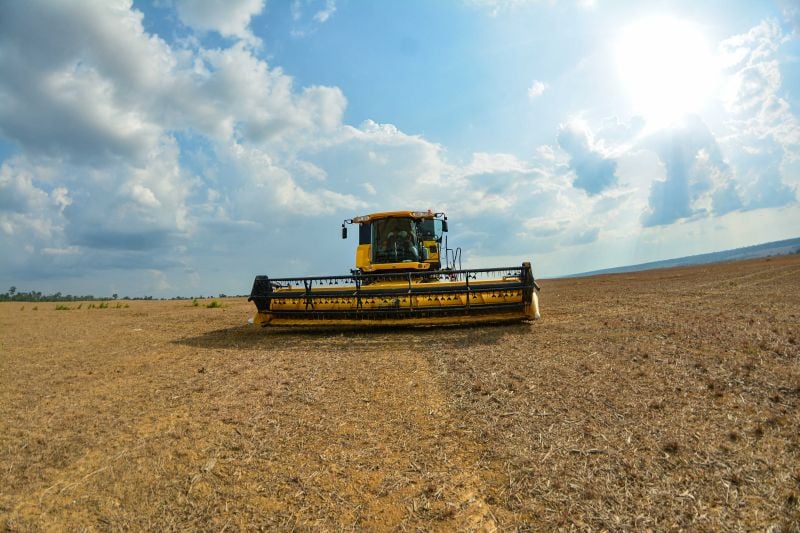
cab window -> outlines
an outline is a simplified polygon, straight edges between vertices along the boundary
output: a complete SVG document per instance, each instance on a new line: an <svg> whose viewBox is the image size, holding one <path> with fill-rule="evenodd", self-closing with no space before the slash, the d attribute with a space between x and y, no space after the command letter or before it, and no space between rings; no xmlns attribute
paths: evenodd
<svg viewBox="0 0 800 533"><path fill-rule="evenodd" d="M387 218L378 220L372 222L372 263L381 263L414 262L419 260L419 251L415 221L410 218Z"/></svg>
<svg viewBox="0 0 800 533"><path fill-rule="evenodd" d="M420 235L421 239L425 241L434 241L441 242L442 238L442 221L439 219L423 219L419 221Z"/></svg>

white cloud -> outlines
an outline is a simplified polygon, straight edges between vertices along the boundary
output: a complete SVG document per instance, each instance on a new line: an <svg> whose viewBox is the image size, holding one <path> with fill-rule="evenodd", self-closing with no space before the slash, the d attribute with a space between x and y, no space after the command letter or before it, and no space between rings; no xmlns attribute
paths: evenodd
<svg viewBox="0 0 800 533"><path fill-rule="evenodd" d="M231 241L231 235L251 234L269 223L268 213L287 221L298 211L314 217L341 209L362 209L361 193L340 192L337 183L326 187L326 169L296 155L299 148L339 134L346 101L339 88L316 86L295 88L293 79L256 56L243 15L214 25L196 12L183 11L188 23L240 39L227 48L208 50L191 41L188 48L172 47L143 29L142 15L125 2L87 2L79 10L32 0L24 6L1 4L0 14L0 137L16 141L23 154L1 171L0 200L25 212L0 208L0 247L28 251L4 262L0 275L46 278L67 272L90 273L96 278L107 269L151 270L189 269L196 258ZM183 152L175 134L200 142ZM146 275L142 284L164 292L174 285L148 284ZM249 14L259 11L261 3L249 3ZM204 4L186 9L214 8ZM188 167L200 169L194 177Z"/></svg>
<svg viewBox="0 0 800 533"><path fill-rule="evenodd" d="M134 184L130 190L131 197L136 201L146 207L157 208L161 206L161 204L150 189L139 184Z"/></svg>
<svg viewBox="0 0 800 533"><path fill-rule="evenodd" d="M55 205L57 205L60 211L63 212L63 209L72 204L72 200L69 196L68 190L64 187L57 187L51 191L50 195L51 199Z"/></svg>
<svg viewBox="0 0 800 533"><path fill-rule="evenodd" d="M734 113L743 113L756 110L760 107L764 100L775 94L781 83L780 67L776 60L762 61L745 67L731 75L724 89L724 101L728 110Z"/></svg>
<svg viewBox="0 0 800 533"><path fill-rule="evenodd" d="M287 142L318 130L330 130L340 124L347 103L339 88L313 85L296 91L293 80L279 68L272 69L250 49L239 43L222 50L199 50L197 58L205 68L190 73L183 71L176 78L176 93L181 95L180 101L168 96L158 109L168 109L167 116L174 127L192 127L219 140L226 140L235 136L252 143L274 143Z"/></svg>
<svg viewBox="0 0 800 533"><path fill-rule="evenodd" d="M258 39L253 35L249 27L252 17L262 12L264 5L264 0L176 0L176 8L182 22L188 26L204 31L215 31L225 37L235 37L252 44L258 43Z"/></svg>
<svg viewBox="0 0 800 533"><path fill-rule="evenodd" d="M50 205L50 196L44 191L36 187L33 183L33 176L29 169L17 171L8 163L4 163L0 169L0 210L11 212L24 213L29 211L47 209Z"/></svg>
<svg viewBox="0 0 800 533"><path fill-rule="evenodd" d="M162 293L172 288L172 285L169 283L167 275L162 271L154 269L147 270L151 276L150 292Z"/></svg>
<svg viewBox="0 0 800 533"><path fill-rule="evenodd" d="M555 153L552 146L548 145L544 145L536 147L535 154L537 158L549 161L554 161L556 157Z"/></svg>
<svg viewBox="0 0 800 533"><path fill-rule="evenodd" d="M465 4L480 8L487 10L490 15L494 17L502 14L529 7L543 5L548 7L552 7L558 4L557 0L462 0ZM596 0L574 0L575 5L583 9L590 9L596 6Z"/></svg>
<svg viewBox="0 0 800 533"><path fill-rule="evenodd" d="M544 2L546 0L465 0L466 4L481 8L488 10L491 16L497 16L501 13L528 5L533 5Z"/></svg>
<svg viewBox="0 0 800 533"><path fill-rule="evenodd" d="M492 174L501 172L510 173L526 173L532 170L528 164L512 154L476 152L472 154L472 159L468 164L460 169L459 173L466 176L483 174L488 173Z"/></svg>
<svg viewBox="0 0 800 533"><path fill-rule="evenodd" d="M446 171L441 147L420 137L406 134L390 124L381 124L368 120L359 127L343 126L304 145L301 151L302 157L327 170L328 181L350 194L360 189L360 183L367 180L377 189L383 202L390 203L401 193L408 194L417 192L422 184L436 182Z"/></svg>
<svg viewBox="0 0 800 533"><path fill-rule="evenodd" d="M723 74L723 102L727 118L712 131L698 115L689 116L661 132L645 134L633 118L628 125L615 118L593 132L585 123L572 121L566 131L571 132L570 137L558 136L564 149L571 147L571 166L578 176L597 174L587 171L597 167L585 154L595 149L603 156L625 164L615 171L621 186L631 188L632 198L631 211L640 213L645 226L665 226L684 220L718 217L727 213L782 206L796 201L797 189L791 175L791 161L797 160L800 153L800 127L787 102L782 97L781 65L775 56L786 39L776 22L764 21L746 33L726 39L720 46L720 54L727 69ZM657 163L637 155L645 152L658 154ZM641 211L642 192L649 189L645 212ZM583 186L577 179L574 185ZM581 146L589 150L575 150Z"/></svg>
<svg viewBox="0 0 800 533"><path fill-rule="evenodd" d="M327 172L318 166L306 161L297 160L291 163L290 168L293 174L297 176L319 182L327 180Z"/></svg>
<svg viewBox="0 0 800 533"><path fill-rule="evenodd" d="M29 196L48 197L33 184L47 180L68 185L51 193L67 220L59 222L66 238L89 247L116 249L158 247L191 231L190 191L197 183L180 167L180 149L169 131L196 131L223 147L245 143L262 145L261 150L290 152L310 136L338 129L347 102L337 88L316 86L295 90L292 78L269 66L240 41L225 49L191 51L173 48L144 31L141 13L129 9L129 2L88 2L83 9L68 9L32 1L25 8L8 4L0 8L0 47L8 53L0 54L0 71L9 75L0 78L0 100L10 105L0 106L0 134L22 144L28 174L14 175L14 184L28 184ZM228 19L220 18L215 29L241 38L251 15L261 10L261 2L238 3ZM208 27L221 3L180 4L178 8L193 24ZM282 196L278 205L295 206L295 198L309 195L293 181L278 188ZM329 200L325 207L354 204L347 196L322 190L319 197ZM324 169L301 164L297 171L324 180ZM264 175L251 166L241 181L258 183ZM274 167L283 171L292 165L293 155ZM57 34L43 34L56 25L65 30ZM4 220L6 229L21 221ZM129 233L138 231L144 238L132 238ZM22 28L36 28L38 35Z"/></svg>
<svg viewBox="0 0 800 533"><path fill-rule="evenodd" d="M138 271L135 279L149 290L168 291L217 283L209 265L225 272L258 268L304 268L315 274L323 255L328 269L342 251L319 238L320 227L346 216L387 209L447 209L455 237L467 254L484 256L564 250L608 237L624 240L639 231L653 175L667 179L669 164L653 155L655 149L633 141L638 132L635 120L592 128L581 120L565 123L558 141L563 150L547 145L534 148L530 157L479 151L454 161L443 145L370 119L357 126L343 124L348 99L337 87L301 86L254 47L249 24L264 2L210 3L177 2L176 9L187 26L232 38L223 48L204 49L195 38L173 46L144 30L142 15L126 1L87 1L80 9L33 0L22 4L0 3L0 136L20 146L20 154L0 165L0 247L21 251L2 265L3 273L42 279L66 271L99 273L121 268ZM782 93L770 52L783 37L768 25L749 36L730 40L731 112L738 113L724 142L746 145L755 159L783 150L785 163L796 150L798 126ZM765 165L722 166L705 143L691 154L688 203L691 217L777 204L794 189L756 169ZM318 25L329 20L336 7L334 2L297 3L292 6L298 21ZM549 86L536 80L528 91L531 98L542 96ZM299 238L315 245L301 251L295 244ZM253 237L270 245L253 251ZM247 249L248 261L229 261ZM737 205L736 200L750 197L753 204Z"/></svg>
<svg viewBox="0 0 800 533"><path fill-rule="evenodd" d="M70 255L76 255L81 253L81 249L76 246L71 246L63 248L54 248L46 247L42 249L42 254L45 255L55 256Z"/></svg>
<svg viewBox="0 0 800 533"><path fill-rule="evenodd" d="M67 5L31 1L24 4L3 4L0 10L0 78L0 135L14 139L29 153L100 160L117 157L142 158L156 143L161 128L146 114L141 112L143 96L159 89L174 66L174 56L162 40L144 34L140 13L127 10L125 2L88 4L83 10Z"/></svg>
<svg viewBox="0 0 800 533"><path fill-rule="evenodd" d="M328 22L337 10L336 0L292 0L290 6L290 11L292 16L293 26L290 31L291 36L297 38L303 38L316 32L322 24ZM313 13L309 19L304 18L307 12Z"/></svg>
<svg viewBox="0 0 800 533"><path fill-rule="evenodd" d="M325 23L333 14L336 10L336 4L335 0L325 0L325 5L323 9L321 9L315 13L313 19L320 23Z"/></svg>
<svg viewBox="0 0 800 533"><path fill-rule="evenodd" d="M774 54L782 43L783 38L780 27L774 20L764 20L744 34L736 35L723 40L719 45L719 49L722 65L726 68L740 68L760 62Z"/></svg>
<svg viewBox="0 0 800 533"><path fill-rule="evenodd" d="M292 15L292 20L296 21L300 20L303 16L303 8L301 0L292 0L290 6L290 11Z"/></svg>
<svg viewBox="0 0 800 533"><path fill-rule="evenodd" d="M616 162L603 153L602 143L596 142L592 132L583 120L573 119L559 128L558 139L559 146L570 156L570 167L576 176L572 185L585 191L590 195L596 195L613 186L617 183L618 179L616 175Z"/></svg>
<svg viewBox="0 0 800 533"><path fill-rule="evenodd" d="M765 20L745 33L728 38L719 46L727 65L724 102L732 117L725 123L728 133L721 142L723 149L730 154L731 163L735 169L736 188L741 191L744 207L753 209L768 206L778 206L797 201L797 186L800 182L790 170L792 162L800 160L800 122L783 96L781 68L777 55L782 45L788 41L777 22Z"/></svg>
<svg viewBox="0 0 800 533"><path fill-rule="evenodd" d="M545 83L536 79L532 84L527 91L528 97L532 100L542 95L549 86Z"/></svg>

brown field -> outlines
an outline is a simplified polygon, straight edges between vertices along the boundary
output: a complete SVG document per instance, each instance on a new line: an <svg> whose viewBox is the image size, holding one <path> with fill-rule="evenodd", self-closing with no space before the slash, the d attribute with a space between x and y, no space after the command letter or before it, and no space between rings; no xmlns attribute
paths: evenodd
<svg viewBox="0 0 800 533"><path fill-rule="evenodd" d="M192 307L189 301L132 301L129 308L55 310L54 303L0 303L0 525L12 530L224 529L581 530L800 530L800 255L771 259L590 278L541 281L542 320L532 325L349 332L260 331L245 323L254 308L242 299L225 299L223 308Z"/></svg>

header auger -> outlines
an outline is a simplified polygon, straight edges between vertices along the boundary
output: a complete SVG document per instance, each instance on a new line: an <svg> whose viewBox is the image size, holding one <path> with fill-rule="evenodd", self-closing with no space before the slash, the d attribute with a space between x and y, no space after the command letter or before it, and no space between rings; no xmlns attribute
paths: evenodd
<svg viewBox="0 0 800 533"><path fill-rule="evenodd" d="M539 319L537 286L528 261L517 267L478 269L460 269L460 249L447 248L447 216L429 211L396 211L371 214L345 220L342 225L342 238L347 239L347 225L358 225L358 246L356 252L356 267L350 275L334 276L280 278L256 277L248 301L253 301L258 309L253 322L262 326L379 326L472 324L530 320Z"/></svg>

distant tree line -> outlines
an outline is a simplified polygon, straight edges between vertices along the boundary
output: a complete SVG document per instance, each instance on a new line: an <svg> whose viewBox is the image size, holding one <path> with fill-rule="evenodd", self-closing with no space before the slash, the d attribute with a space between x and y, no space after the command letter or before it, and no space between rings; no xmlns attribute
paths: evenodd
<svg viewBox="0 0 800 533"><path fill-rule="evenodd" d="M23 291L17 291L16 287L12 285L6 293L0 293L0 301L16 301L25 302L54 301L58 302L63 301L105 301L119 299L116 293L109 297L96 297L93 295L81 295L63 294L59 292L48 294L32 290L27 292ZM129 300L128 296L121 299ZM152 297L145 297L145 299L152 299Z"/></svg>
<svg viewBox="0 0 800 533"><path fill-rule="evenodd" d="M152 296L134 297L125 296L121 297L116 293L111 296L105 296L97 297L93 295L79 295L63 294L60 292L49 294L45 294L39 291L18 291L16 287L12 285L6 293L0 293L0 301L39 302L51 302L93 301L126 300L150 300L159 299ZM190 300L195 299L214 298L211 296L205 296L187 297L177 296L168 299L175 300ZM223 293L219 293L219 298L226 298L230 296ZM168 298L160 298L160 300L165 300Z"/></svg>

